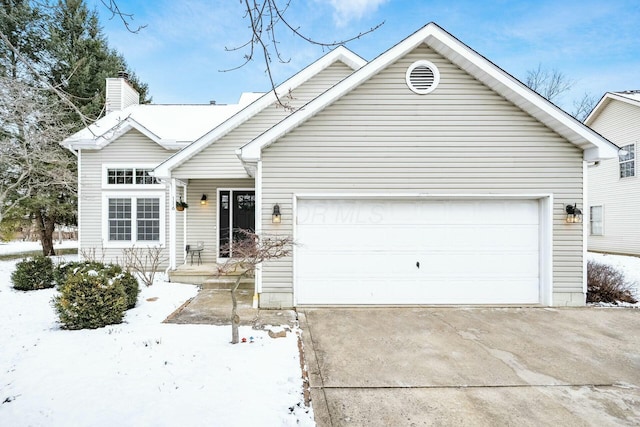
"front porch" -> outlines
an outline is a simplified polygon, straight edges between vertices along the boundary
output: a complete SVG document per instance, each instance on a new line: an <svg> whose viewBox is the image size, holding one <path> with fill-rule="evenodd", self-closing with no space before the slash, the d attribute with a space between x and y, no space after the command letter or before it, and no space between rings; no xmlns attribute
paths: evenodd
<svg viewBox="0 0 640 427"><path fill-rule="evenodd" d="M220 264L208 262L209 263L193 264L188 263L177 266L177 268L169 271L169 281L174 282L198 285L203 289L231 289L237 278L244 271L240 268L232 272L219 273L221 265ZM255 286L255 278L252 276L242 278L238 289L253 290Z"/></svg>

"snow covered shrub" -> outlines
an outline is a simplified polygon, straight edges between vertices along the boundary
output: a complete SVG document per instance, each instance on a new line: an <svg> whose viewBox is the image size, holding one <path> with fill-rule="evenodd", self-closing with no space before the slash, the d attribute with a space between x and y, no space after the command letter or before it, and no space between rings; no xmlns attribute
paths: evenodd
<svg viewBox="0 0 640 427"><path fill-rule="evenodd" d="M127 295L121 281L111 277L103 271L89 270L70 275L66 279L59 287L59 295L54 298L54 306L64 329L96 329L107 325L121 323L127 307Z"/></svg>
<svg viewBox="0 0 640 427"><path fill-rule="evenodd" d="M15 289L28 291L31 290L50 288L54 286L53 267L52 259L41 255L32 258L24 260L16 264L16 269L11 275L11 279Z"/></svg>
<svg viewBox="0 0 640 427"><path fill-rule="evenodd" d="M588 287L587 298L587 302L594 303L600 302L617 304L619 302L636 303L637 301L631 289L631 285L626 279L623 273L611 266L589 260L587 267L587 283Z"/></svg>
<svg viewBox="0 0 640 427"><path fill-rule="evenodd" d="M56 285L60 285L64 283L69 275L73 275L83 271L87 271L92 270L101 271L105 268L104 264L96 262L88 261L72 261L62 263L57 266L54 271L54 278Z"/></svg>
<svg viewBox="0 0 640 427"><path fill-rule="evenodd" d="M94 261L77 261L60 264L54 271L55 280L57 284L62 284L70 277L74 275L86 273L90 271L94 271L108 278L120 281L124 288L127 298L127 309L135 307L137 301L137 297L140 291L138 281L134 276L127 272L123 272L122 268L116 264L105 264Z"/></svg>

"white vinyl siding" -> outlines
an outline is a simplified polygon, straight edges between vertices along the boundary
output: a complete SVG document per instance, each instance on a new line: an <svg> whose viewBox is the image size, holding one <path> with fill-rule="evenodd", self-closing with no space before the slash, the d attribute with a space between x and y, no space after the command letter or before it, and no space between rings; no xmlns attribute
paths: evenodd
<svg viewBox="0 0 640 427"><path fill-rule="evenodd" d="M408 193L439 194L553 194L553 293L583 293L583 235L581 226L566 224L564 206L570 203L582 206L583 190L583 172L582 151L427 47L422 45L310 119L265 150L262 157L263 183L262 222L265 232L287 234L293 231L293 202L295 194L332 193L381 193L390 195ZM440 71L440 84L427 96L415 95L406 85L405 74L408 67L417 60L432 61ZM292 293L293 264L291 257L264 264L262 292ZM270 219L272 206L277 202L282 210L282 224L272 225Z"/></svg>
<svg viewBox="0 0 640 427"><path fill-rule="evenodd" d="M104 164L114 168L120 165L124 168L132 168L132 159L143 159L145 168L158 164L175 152L166 150L136 130L131 130L117 140L100 150L82 150L79 158L81 163L80 170L80 177L81 187L79 209L79 225L81 232L79 244L80 252L95 253L98 259L104 257L104 262L115 262L122 257L122 248L125 244L110 245L107 225L108 218L106 202L109 197L120 198L151 197L164 199L161 203L162 227L161 234L165 237L163 243L167 243L166 238L169 234L168 214L169 204L168 190L161 184L128 188L124 186L114 185L107 189L103 188L106 181L105 169ZM168 260L169 249L165 248L164 258ZM138 243L137 246L145 247L147 243Z"/></svg>
<svg viewBox="0 0 640 427"><path fill-rule="evenodd" d="M247 174L234 151L243 146L290 114L289 110L278 104L274 104L266 108L205 149L173 171L173 177L187 179L210 178L248 178ZM297 88L291 94L281 98L282 102L292 108L298 108L328 89L352 72L351 68L340 62L336 62Z"/></svg>
<svg viewBox="0 0 640 427"><path fill-rule="evenodd" d="M640 208L640 181L637 175L620 179L620 167L618 158L602 160L596 165L588 167L588 194L590 206L605 206L603 225L604 234L602 236L590 235L588 241L588 249L592 251L640 255L640 215L635 214ZM623 147L640 141L640 107L616 100L611 100L590 125L596 131L617 145Z"/></svg>

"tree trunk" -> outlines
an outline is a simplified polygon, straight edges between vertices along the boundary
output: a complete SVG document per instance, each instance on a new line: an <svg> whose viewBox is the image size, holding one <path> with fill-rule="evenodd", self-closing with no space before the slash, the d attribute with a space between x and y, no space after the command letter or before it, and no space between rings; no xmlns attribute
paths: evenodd
<svg viewBox="0 0 640 427"><path fill-rule="evenodd" d="M55 227L55 221L43 214L39 209L36 213L36 220L40 239L44 256L51 256L55 255L55 251L53 245L53 234Z"/></svg>
<svg viewBox="0 0 640 427"><path fill-rule="evenodd" d="M237 301L236 292L243 277L244 277L245 273L238 276L234 285L231 291L232 303L231 323L232 329L232 339L231 343L235 344L239 343L239 333L238 329L240 321L240 319L237 313Z"/></svg>

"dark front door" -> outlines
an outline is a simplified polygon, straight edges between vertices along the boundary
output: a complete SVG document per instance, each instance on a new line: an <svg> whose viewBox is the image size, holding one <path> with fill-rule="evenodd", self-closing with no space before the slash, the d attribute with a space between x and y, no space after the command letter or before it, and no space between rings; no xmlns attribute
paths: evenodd
<svg viewBox="0 0 640 427"><path fill-rule="evenodd" d="M246 237L242 230L253 232L255 229L255 191L251 190L224 190L219 193L219 253L220 258L227 258L233 255L233 244Z"/></svg>

